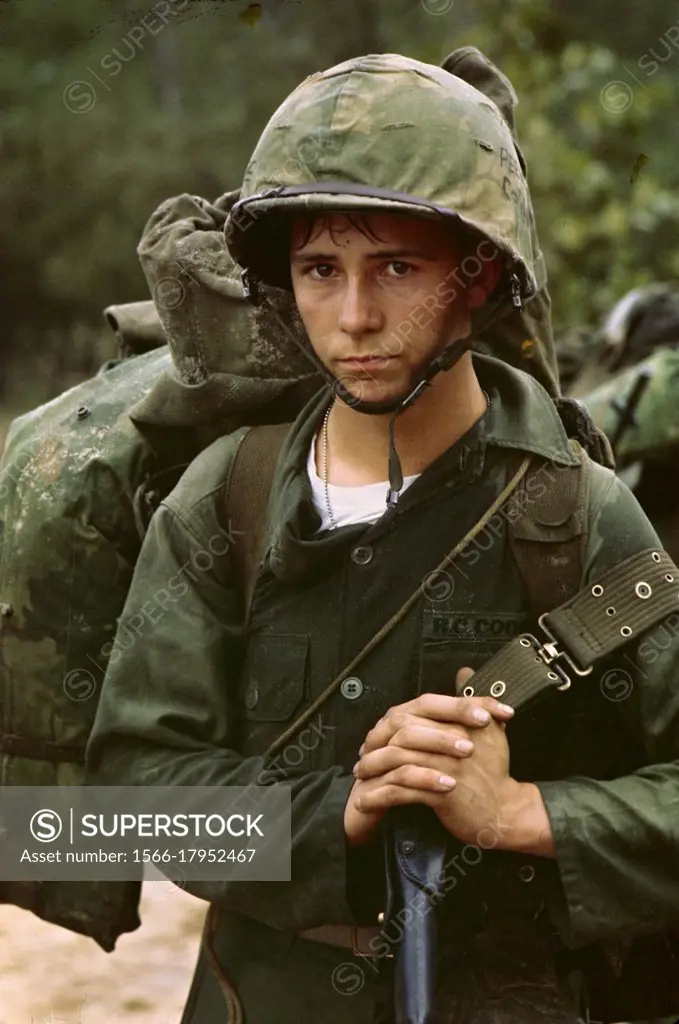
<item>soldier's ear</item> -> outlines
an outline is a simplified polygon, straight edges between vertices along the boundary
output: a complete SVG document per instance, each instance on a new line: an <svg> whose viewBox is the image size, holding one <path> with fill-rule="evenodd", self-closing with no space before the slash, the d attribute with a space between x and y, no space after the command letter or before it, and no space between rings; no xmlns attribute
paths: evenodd
<svg viewBox="0 0 679 1024"><path fill-rule="evenodd" d="M477 276L470 282L465 291L468 311L483 306L498 284L502 270L502 259L498 253L492 260L480 261L480 270Z"/></svg>

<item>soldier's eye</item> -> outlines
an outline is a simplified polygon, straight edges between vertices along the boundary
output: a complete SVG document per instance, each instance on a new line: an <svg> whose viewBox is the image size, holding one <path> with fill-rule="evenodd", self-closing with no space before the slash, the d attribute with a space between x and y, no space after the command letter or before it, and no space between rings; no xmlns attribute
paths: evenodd
<svg viewBox="0 0 679 1024"><path fill-rule="evenodd" d="M331 276L334 270L333 265L326 263L314 264L310 269L311 275L324 279L326 279Z"/></svg>
<svg viewBox="0 0 679 1024"><path fill-rule="evenodd" d="M405 277L413 270L413 266L405 261L395 260L389 262L388 267L392 268L394 277Z"/></svg>

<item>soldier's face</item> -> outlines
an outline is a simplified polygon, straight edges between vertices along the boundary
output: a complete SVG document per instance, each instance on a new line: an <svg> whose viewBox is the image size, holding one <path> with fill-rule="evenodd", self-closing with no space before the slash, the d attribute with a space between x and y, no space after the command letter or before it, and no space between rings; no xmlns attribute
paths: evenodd
<svg viewBox="0 0 679 1024"><path fill-rule="evenodd" d="M291 239L291 275L296 302L314 352L356 399L383 400L401 395L418 373L449 341L469 336L471 307L483 303L492 287L494 253L487 253L485 261L462 250L449 229L438 222L387 214L351 217L342 213L313 219L299 217L294 223ZM469 270L478 266L472 279Z"/></svg>

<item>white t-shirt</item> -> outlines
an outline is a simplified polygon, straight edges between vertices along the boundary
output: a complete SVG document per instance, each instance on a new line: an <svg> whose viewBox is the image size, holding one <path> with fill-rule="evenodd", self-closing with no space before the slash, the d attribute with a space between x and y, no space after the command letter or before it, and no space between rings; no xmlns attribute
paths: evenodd
<svg viewBox="0 0 679 1024"><path fill-rule="evenodd" d="M365 522L374 524L386 511L386 499L390 483L386 480L378 483L356 486L328 485L329 498L334 518L338 528L354 523ZM332 527L328 513L325 497L325 486L323 480L317 475L315 457L315 447L318 434L315 435L310 448L307 463L307 470L312 491L314 507L322 519L321 531ZM402 492L421 474L415 474L404 478Z"/></svg>

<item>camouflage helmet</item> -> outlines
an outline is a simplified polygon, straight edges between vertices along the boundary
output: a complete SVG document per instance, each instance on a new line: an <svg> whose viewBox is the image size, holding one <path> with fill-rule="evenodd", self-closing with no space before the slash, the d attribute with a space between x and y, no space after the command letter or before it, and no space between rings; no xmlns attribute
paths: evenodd
<svg viewBox="0 0 679 1024"><path fill-rule="evenodd" d="M531 206L528 188L510 129L495 103L475 88L445 69L395 54L381 54L352 59L306 78L285 100L267 124L246 169L239 202L233 206L225 226L226 239L233 256L249 275L268 284L290 288L287 222L285 214L298 211L387 212L443 220L469 234L472 247L489 241L504 257L502 297L526 300L537 291L531 235Z"/></svg>
<svg viewBox="0 0 679 1024"><path fill-rule="evenodd" d="M671 283L656 282L631 290L616 303L603 320L599 333L604 350L603 361L612 372L649 355L657 346L679 342L679 289Z"/></svg>

